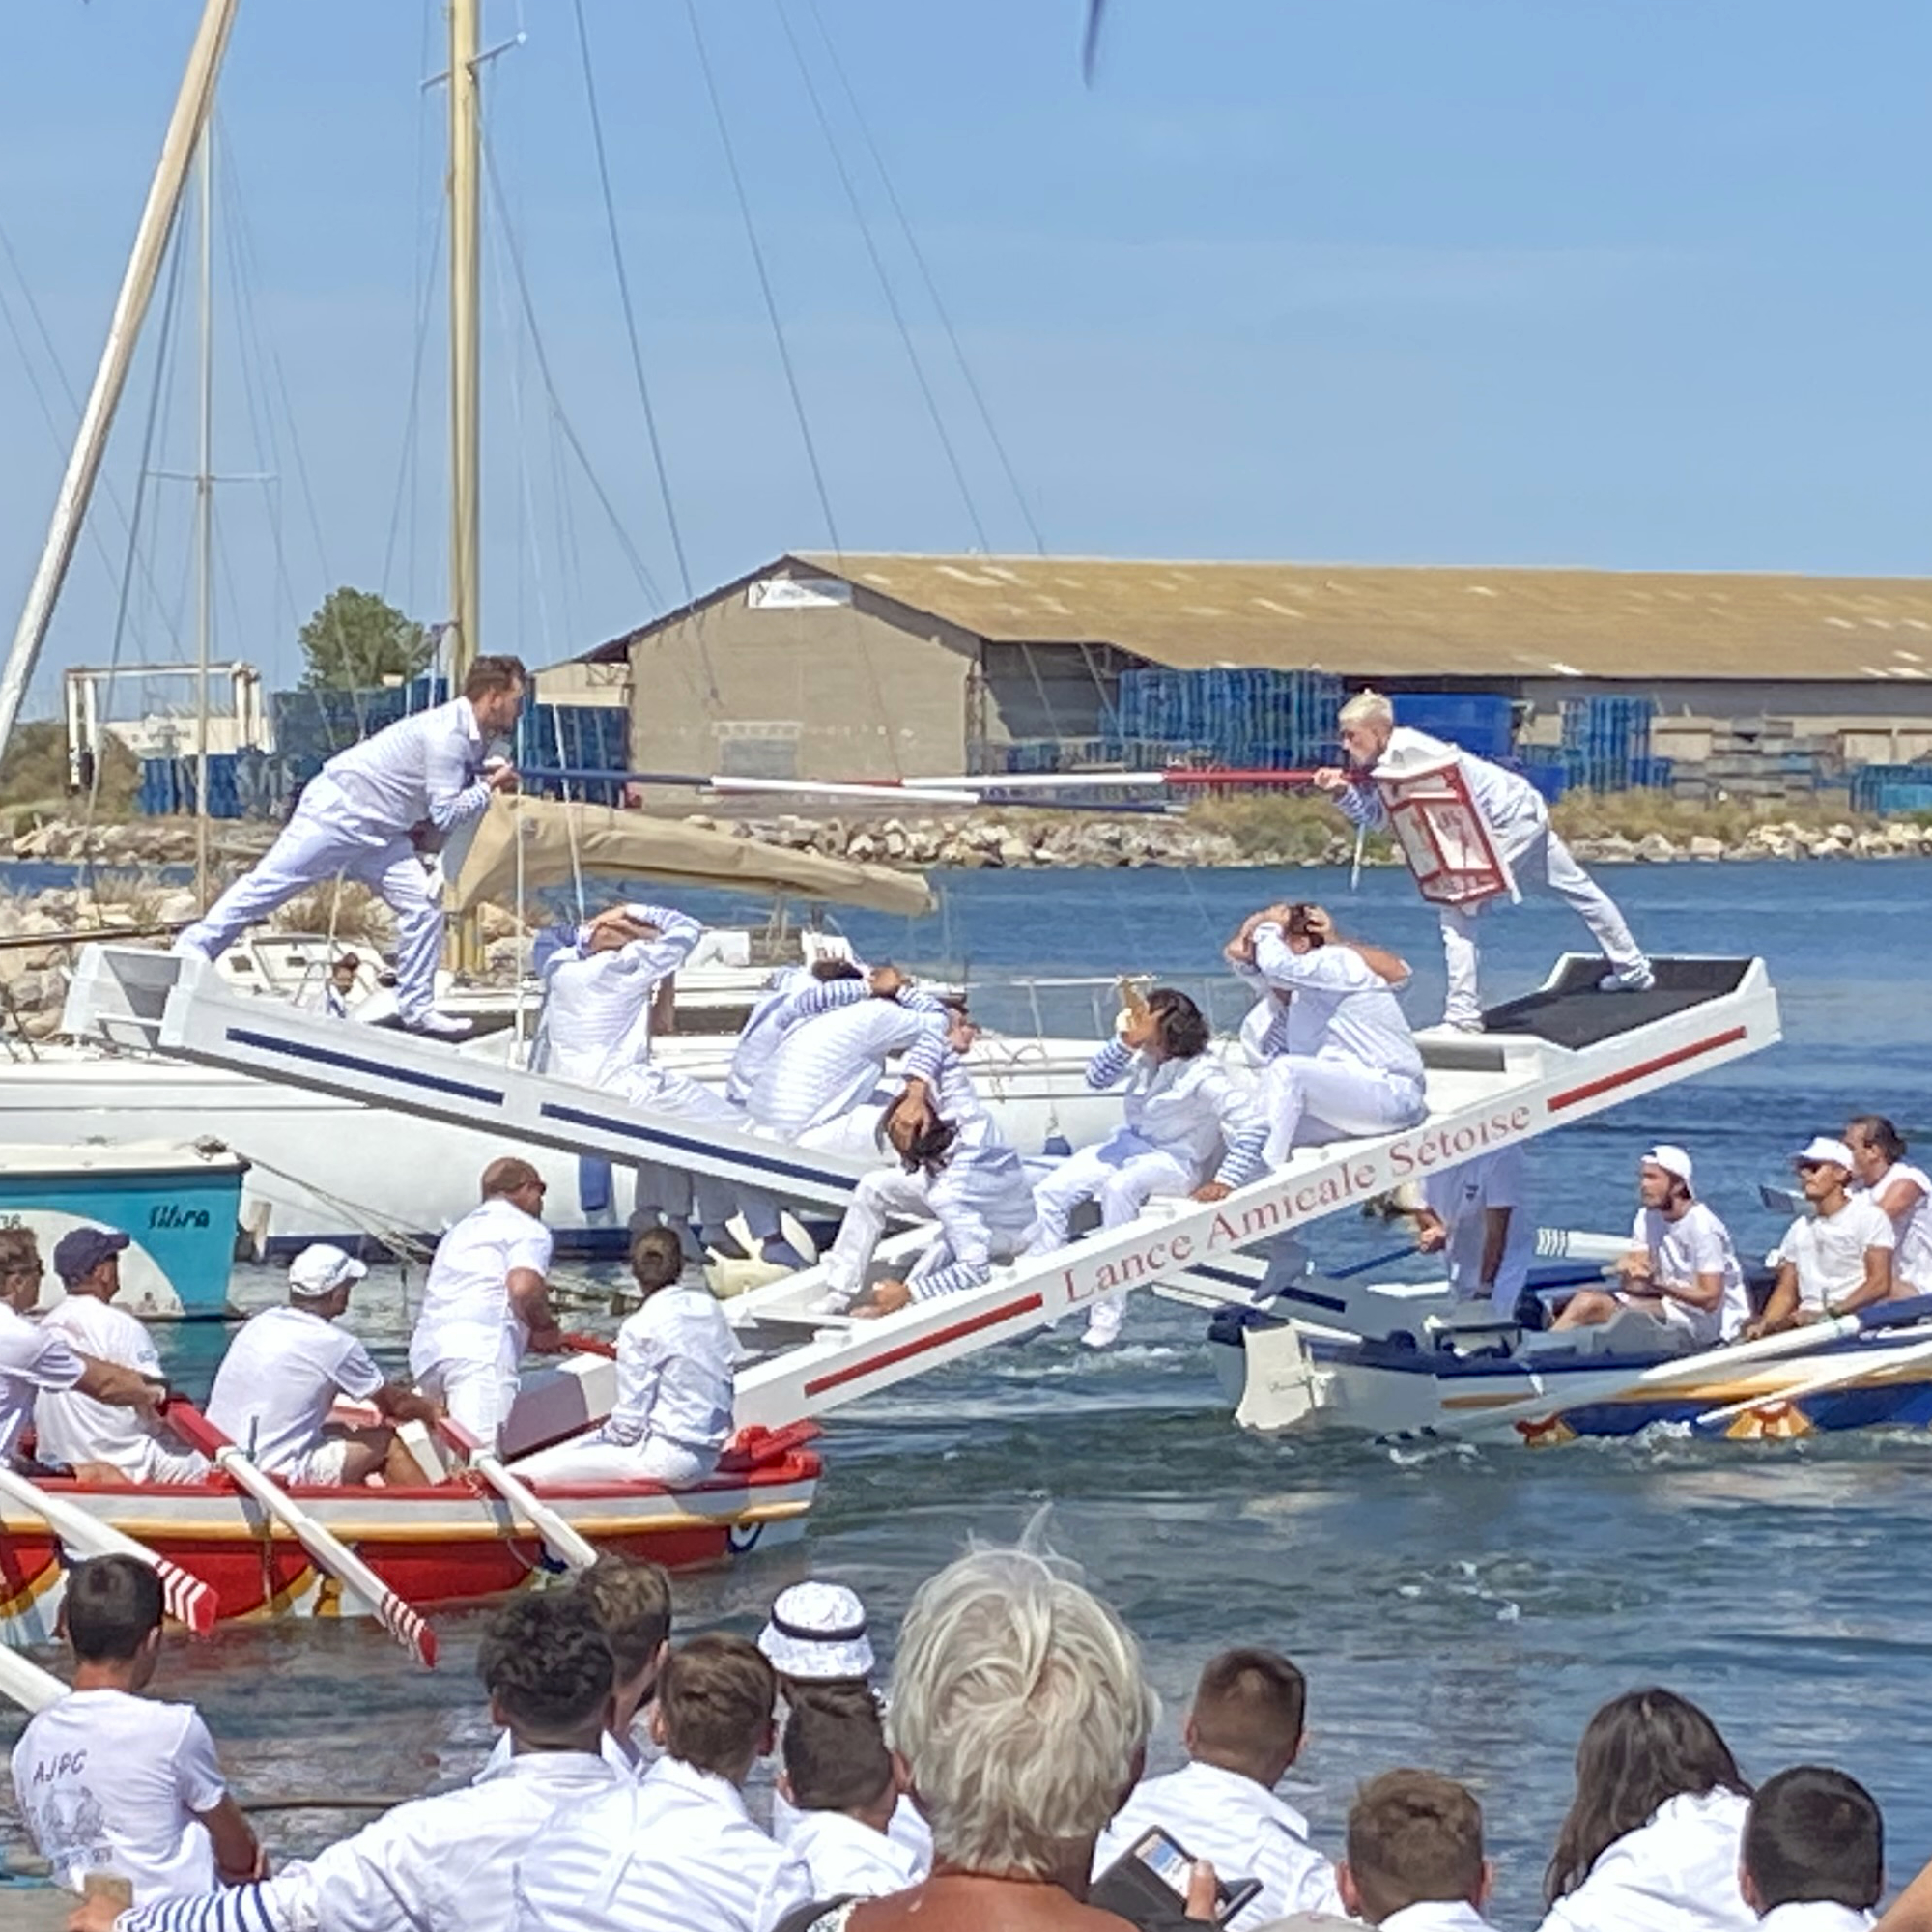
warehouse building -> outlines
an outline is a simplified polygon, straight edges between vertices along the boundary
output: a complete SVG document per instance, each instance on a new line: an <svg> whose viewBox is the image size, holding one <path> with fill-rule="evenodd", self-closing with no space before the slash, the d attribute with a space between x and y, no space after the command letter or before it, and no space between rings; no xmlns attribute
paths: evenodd
<svg viewBox="0 0 1932 1932"><path fill-rule="evenodd" d="M1147 734L1152 672L1178 673L1220 714L1258 704L1306 737L1298 700L1282 710L1283 673L1406 693L1504 700L1519 755L1558 757L1587 700L1633 700L1649 721L1648 758L1682 790L1791 791L1842 782L1857 769L1932 759L1932 582L1914 579L1122 561L1078 558L790 553L542 676L541 695L553 703L627 703L634 768L826 781L980 771L1071 769L1185 753L1181 740ZM1258 745L1264 726L1231 724L1240 744ZM1277 765L1308 751L1281 739Z"/></svg>

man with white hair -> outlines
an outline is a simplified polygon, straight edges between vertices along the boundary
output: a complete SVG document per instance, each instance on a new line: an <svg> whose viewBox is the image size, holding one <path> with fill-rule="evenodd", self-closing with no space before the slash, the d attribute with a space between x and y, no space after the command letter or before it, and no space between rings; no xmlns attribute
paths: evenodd
<svg viewBox="0 0 1932 1932"><path fill-rule="evenodd" d="M1708 1206L1694 1197L1692 1157L1682 1147L1664 1143L1648 1150L1638 1165L1639 1207L1634 1223L1633 1249L1619 1264L1621 1286L1613 1293L1584 1291L1572 1297L1552 1326L1569 1329L1605 1323L1629 1307L1644 1312L1697 1350L1736 1339L1751 1319L1743 1271L1726 1226Z"/></svg>
<svg viewBox="0 0 1932 1932"><path fill-rule="evenodd" d="M343 877L358 880L379 894L397 918L397 1009L406 1030L432 1035L464 1035L469 1023L436 1012L433 979L441 949L443 914L427 861L481 815L493 793L515 789L515 767L487 760L491 744L511 734L521 711L528 674L517 657L481 656L469 667L463 694L448 703L408 716L332 756L303 789L287 826L254 868L227 889L204 916L176 940L175 951L213 959L244 929L306 888Z"/></svg>
<svg viewBox="0 0 1932 1932"><path fill-rule="evenodd" d="M217 1373L205 1410L209 1421L269 1474L289 1482L356 1486L380 1470L391 1484L421 1483L422 1472L390 1425L400 1421L433 1421L440 1412L435 1404L385 1378L359 1341L334 1325L347 1310L352 1289L367 1272L365 1265L331 1244L305 1247L289 1266L287 1305L259 1311L234 1336ZM373 1405L384 1420L378 1427L349 1430L327 1421L338 1396Z"/></svg>
<svg viewBox="0 0 1932 1932"><path fill-rule="evenodd" d="M1398 1131L1419 1124L1427 1113L1423 1062L1392 986L1407 976L1404 963L1382 950L1343 941L1322 907L1296 904L1273 906L1250 916L1224 950L1237 976L1264 987L1275 1001L1275 1017L1258 1042L1264 1061L1261 1103L1270 1124L1265 1156L1268 1168L1282 1167L1294 1148Z"/></svg>
<svg viewBox="0 0 1932 1932"><path fill-rule="evenodd" d="M1605 991L1644 991L1655 983L1652 969L1614 902L1590 879L1550 825L1547 804L1526 778L1419 731L1395 724L1393 706L1384 695L1365 689L1341 708L1339 732L1350 768L1322 767L1313 780L1358 827L1387 825L1387 810L1374 781L1378 770L1413 770L1454 763L1516 884L1541 886L1563 899L1581 917L1605 956L1607 970L1599 984ZM1460 1030L1481 1031L1477 907L1438 907L1448 976L1445 1023Z"/></svg>
<svg viewBox="0 0 1932 1932"><path fill-rule="evenodd" d="M1868 1194L1852 1192L1857 1158L1843 1141L1818 1136L1792 1159L1811 1213L1796 1218L1772 1258L1778 1268L1777 1279L1761 1316L1746 1332L1751 1335L1768 1334L1853 1312L1893 1297L1896 1235L1889 1217Z"/></svg>

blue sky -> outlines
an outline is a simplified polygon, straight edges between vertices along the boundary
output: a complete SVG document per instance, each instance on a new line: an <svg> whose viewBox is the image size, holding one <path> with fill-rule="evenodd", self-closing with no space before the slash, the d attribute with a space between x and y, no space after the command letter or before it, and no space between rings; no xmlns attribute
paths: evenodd
<svg viewBox="0 0 1932 1932"><path fill-rule="evenodd" d="M1918 573L1932 545L1931 9L1889 0L1113 0L1094 89L1078 79L1080 0L816 0L1047 547L1120 554ZM223 488L217 650L293 677L295 626L334 582L379 587L426 619L442 610L441 359L432 329L417 412L408 404L440 179L435 0L244 1L222 93L218 467L278 479ZM698 14L844 548L1030 550L1033 540L884 198L807 0L697 0ZM562 408L611 507L603 509L554 424L497 244L489 280L486 644L551 660L596 641L679 596L605 237L571 0L486 0L486 40L526 37L490 70L491 145ZM692 583L700 591L783 549L830 546L681 0L585 0L622 233ZM72 415L25 304L29 289L74 385L89 376L197 11L191 0L42 0L13 14L0 93L0 302L27 349L0 327L0 582L10 629L42 538ZM119 647L126 661L173 657L185 633L187 491L158 481ZM104 504L77 563L47 662L104 661L113 647L125 526ZM967 477L962 494L932 427L783 28L797 36ZM158 466L192 465L187 336L161 392ZM146 360L129 386L108 476L128 503L155 376Z"/></svg>

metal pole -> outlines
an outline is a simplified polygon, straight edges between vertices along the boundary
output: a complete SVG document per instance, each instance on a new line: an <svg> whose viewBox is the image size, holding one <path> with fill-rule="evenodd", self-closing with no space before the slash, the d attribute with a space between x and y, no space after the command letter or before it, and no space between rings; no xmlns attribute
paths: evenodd
<svg viewBox="0 0 1932 1932"><path fill-rule="evenodd" d="M213 128L212 117L203 127L199 148L198 291L199 297L199 422L196 500L197 596L196 601L196 891L198 906L205 911L210 902L209 674L213 625L213 328L212 250L213 154Z"/></svg>

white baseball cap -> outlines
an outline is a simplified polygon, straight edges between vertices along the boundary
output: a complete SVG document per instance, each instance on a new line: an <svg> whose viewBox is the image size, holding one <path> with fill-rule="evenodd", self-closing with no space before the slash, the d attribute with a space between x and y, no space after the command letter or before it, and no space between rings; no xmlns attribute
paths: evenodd
<svg viewBox="0 0 1932 1932"><path fill-rule="evenodd" d="M1841 1140L1821 1136L1815 1138L1801 1151L1792 1157L1794 1166L1833 1163L1850 1172L1855 1169L1855 1159L1849 1147Z"/></svg>
<svg viewBox="0 0 1932 1932"><path fill-rule="evenodd" d="M817 1681L870 1678L876 1660L867 1634L865 1607L857 1594L845 1586L810 1580L787 1588L775 1600L766 1624L757 1640L758 1647L779 1674L795 1679Z"/></svg>
<svg viewBox="0 0 1932 1932"><path fill-rule="evenodd" d="M1646 1151L1642 1158L1642 1164L1654 1165L1684 1182L1688 1188L1693 1180L1693 1167L1691 1158L1686 1150L1673 1144L1659 1144Z"/></svg>
<svg viewBox="0 0 1932 1932"><path fill-rule="evenodd" d="M328 1294L337 1288L363 1279L367 1273L366 1265L332 1244L315 1243L304 1248L290 1264L288 1279L291 1292L301 1296L313 1298Z"/></svg>

